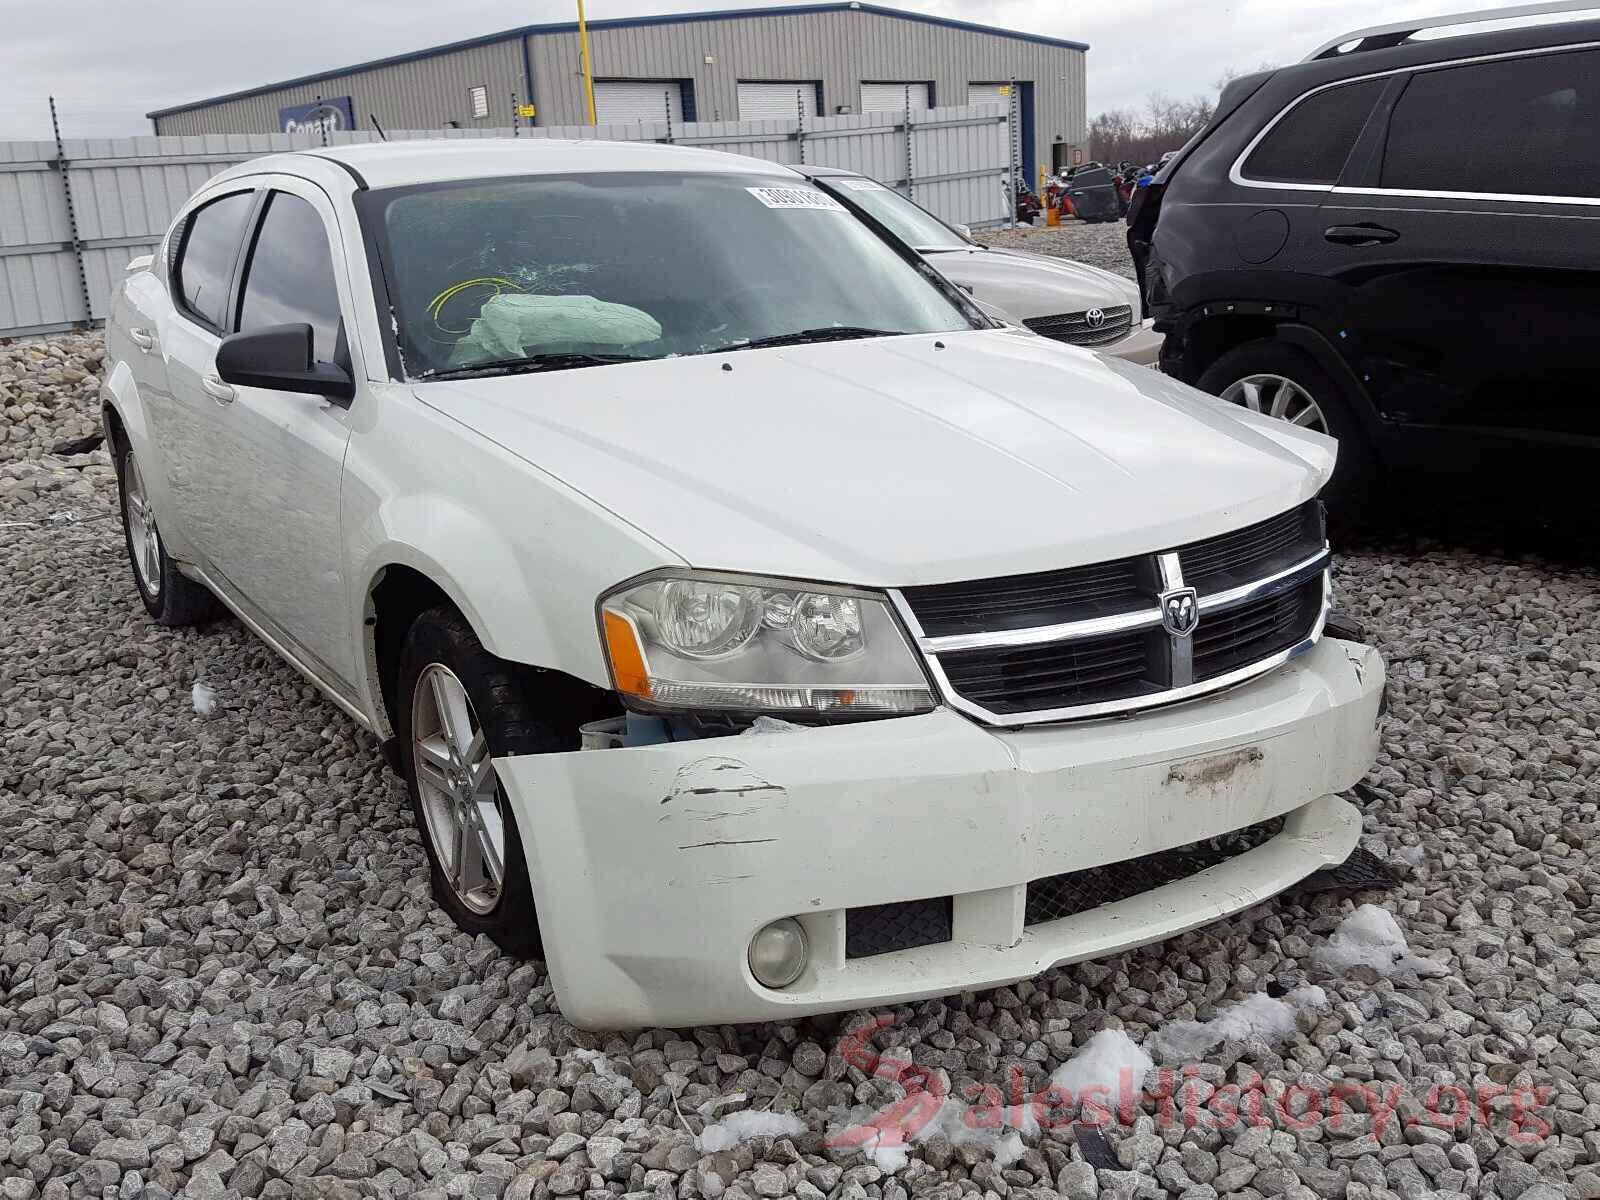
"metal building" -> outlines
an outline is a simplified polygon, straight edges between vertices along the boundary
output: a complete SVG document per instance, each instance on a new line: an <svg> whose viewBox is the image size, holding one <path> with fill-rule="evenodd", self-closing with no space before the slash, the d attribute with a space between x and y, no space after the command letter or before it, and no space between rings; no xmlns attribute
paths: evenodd
<svg viewBox="0 0 1600 1200"><path fill-rule="evenodd" d="M1032 180L1039 165L1062 166L1086 146L1085 44L852 1L589 21L597 123L638 120L745 120L984 103L1017 104L1021 162ZM546 126L587 123L576 22L530 26L149 112L158 134L253 133L292 130L321 122L333 128L368 127L372 117L389 129L508 127L520 120Z"/></svg>

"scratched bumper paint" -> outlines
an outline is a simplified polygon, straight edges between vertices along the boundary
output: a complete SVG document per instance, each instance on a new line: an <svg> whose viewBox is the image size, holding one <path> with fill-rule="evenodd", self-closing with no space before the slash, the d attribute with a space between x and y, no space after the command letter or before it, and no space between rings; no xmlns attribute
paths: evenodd
<svg viewBox="0 0 1600 1200"><path fill-rule="evenodd" d="M1260 901L1353 850L1361 828L1357 810L1334 795L1359 781L1373 761L1384 665L1370 648L1326 638L1315 649L1262 679L1217 696L1132 718L995 732L951 712L832 728L497 760L525 841L552 976L565 1017L590 1028L774 1019L913 999L1028 978L1057 964L1101 956L1178 933ZM1283 833L1261 847L1194 877L1081 915L1023 928L1027 881L1176 847L1281 815L1289 817ZM851 961L844 957L845 910L857 906L952 895L955 939L945 944ZM799 981L780 992L760 987L745 966L747 942L762 925L783 916L797 916L807 931L812 961Z"/></svg>

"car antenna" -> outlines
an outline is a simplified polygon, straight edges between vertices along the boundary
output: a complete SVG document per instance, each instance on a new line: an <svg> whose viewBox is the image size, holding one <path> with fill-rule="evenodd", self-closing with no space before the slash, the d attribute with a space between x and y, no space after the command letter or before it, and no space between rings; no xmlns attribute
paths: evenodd
<svg viewBox="0 0 1600 1200"><path fill-rule="evenodd" d="M374 128L382 141L387 142L387 135L380 124L375 114L369 112L369 118Z"/></svg>

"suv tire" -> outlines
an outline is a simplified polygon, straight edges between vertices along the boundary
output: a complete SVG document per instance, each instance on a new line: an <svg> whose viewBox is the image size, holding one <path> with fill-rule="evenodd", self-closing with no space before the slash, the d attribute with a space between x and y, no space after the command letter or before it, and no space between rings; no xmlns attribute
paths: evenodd
<svg viewBox="0 0 1600 1200"><path fill-rule="evenodd" d="M1201 390L1251 408L1240 393L1245 382L1262 377L1289 382L1298 392L1285 419L1304 411L1305 400L1315 405L1329 434L1340 443L1335 473L1324 491L1325 498L1347 509L1357 506L1376 474L1377 462L1356 415L1356 409L1351 397L1312 357L1296 347L1271 338L1246 342L1224 353L1203 372L1195 384Z"/></svg>
<svg viewBox="0 0 1600 1200"><path fill-rule="evenodd" d="M159 624L170 627L192 626L218 618L223 612L221 604L207 588L183 575L167 553L159 534L140 467L130 446L122 446L118 450L117 465L120 509L129 564L140 597L149 615Z"/></svg>
<svg viewBox="0 0 1600 1200"><path fill-rule="evenodd" d="M528 869L515 816L494 772L493 757L577 749L577 732L564 732L534 700L526 670L490 654L461 615L452 608L440 607L423 612L412 624L401 650L397 692L397 732L403 777L411 799L416 823L430 861L433 892L438 903L465 933L486 935L513 958L539 958L543 952Z"/></svg>

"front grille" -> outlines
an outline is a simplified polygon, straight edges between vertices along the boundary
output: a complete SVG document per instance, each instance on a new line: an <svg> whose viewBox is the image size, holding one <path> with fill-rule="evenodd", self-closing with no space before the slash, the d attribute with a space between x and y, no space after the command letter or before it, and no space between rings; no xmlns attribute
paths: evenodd
<svg viewBox="0 0 1600 1200"><path fill-rule="evenodd" d="M1270 575L1304 560L1319 551L1326 541L1321 503L1313 502L1239 530L1181 547L1178 552L1186 585L1203 590L1221 590Z"/></svg>
<svg viewBox="0 0 1600 1200"><path fill-rule="evenodd" d="M953 934L953 912L951 896L851 908L846 911L846 959L867 957L951 941Z"/></svg>
<svg viewBox="0 0 1600 1200"><path fill-rule="evenodd" d="M1028 319L1023 322L1026 327L1045 337L1075 345L1090 347L1105 345L1124 337L1131 329L1133 318L1131 306L1119 305L1101 308ZM1090 324L1088 313L1096 310L1102 315L1100 324Z"/></svg>
<svg viewBox="0 0 1600 1200"><path fill-rule="evenodd" d="M935 636L1035 627L1091 618L1138 609L1149 605L1149 590L1140 586L1136 561L1131 559L1062 570L959 583L908 588L902 593L915 611L925 634Z"/></svg>
<svg viewBox="0 0 1600 1200"><path fill-rule="evenodd" d="M1226 835L1113 864L1055 875L1031 882L1027 889L1024 922L1029 926L1080 914L1101 906L1135 897L1186 878L1236 857L1267 842L1283 828L1283 818L1276 818Z"/></svg>
<svg viewBox="0 0 1600 1200"><path fill-rule="evenodd" d="M1212 679L1288 649L1301 641L1320 613L1323 596L1323 580L1319 574L1292 590L1228 609L1202 621L1193 638L1193 665L1196 682Z"/></svg>
<svg viewBox="0 0 1600 1200"><path fill-rule="evenodd" d="M997 713L1009 714L1111 700L1138 694L1154 694L1162 690L1160 683L1148 678L1152 656L1148 643L1152 634L1141 630L1099 638L1057 642L1009 649L982 649L944 654L939 660L951 685L958 693Z"/></svg>
<svg viewBox="0 0 1600 1200"><path fill-rule="evenodd" d="M1327 546L1320 503L1313 501L1269 519L1165 552L1049 572L905 589L900 596L914 618L922 646L938 667L947 696L966 710L1000 725L1124 711L1161 703L1169 693L1196 694L1195 688L1273 659L1318 634L1323 617ZM1171 633L1163 623L1160 595L1191 587L1198 593L1199 621L1189 632Z"/></svg>

